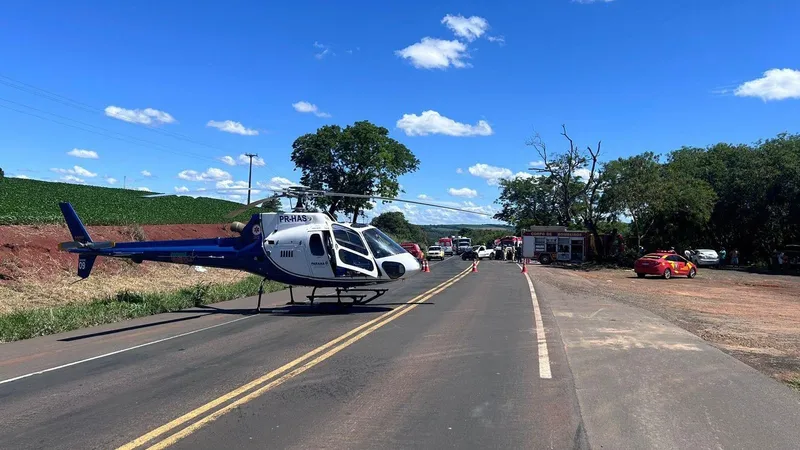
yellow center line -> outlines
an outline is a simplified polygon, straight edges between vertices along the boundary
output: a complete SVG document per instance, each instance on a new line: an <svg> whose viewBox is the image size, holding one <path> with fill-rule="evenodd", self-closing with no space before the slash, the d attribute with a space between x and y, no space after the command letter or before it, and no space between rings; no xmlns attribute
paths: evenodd
<svg viewBox="0 0 800 450"><path fill-rule="evenodd" d="M234 407L247 402L289 379L321 362L375 330L396 318L401 316L453 284L467 274L471 269L467 268L452 278L436 286L406 302L406 307L397 308L365 323L269 373L227 393L169 422L118 448L118 450L130 450L141 446L154 439L243 394L277 377L279 378L197 422L193 425L175 434L156 444L150 448L164 448L198 429L205 424L224 414ZM293 371L288 372L294 367L327 350L334 346L334 348Z"/></svg>

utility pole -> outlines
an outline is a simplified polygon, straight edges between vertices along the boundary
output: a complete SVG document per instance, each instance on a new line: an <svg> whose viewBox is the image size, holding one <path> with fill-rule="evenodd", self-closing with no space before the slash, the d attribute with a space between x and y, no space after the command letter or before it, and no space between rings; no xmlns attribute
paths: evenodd
<svg viewBox="0 0 800 450"><path fill-rule="evenodd" d="M123 179L123 189L126 189L126 178L128 177L124 176Z"/></svg>
<svg viewBox="0 0 800 450"><path fill-rule="evenodd" d="M249 157L249 170L248 185L247 200L247 204L249 204L251 199L251 191L252 169L252 161L253 157L257 157L258 155L259 154L254 154L246 153L245 156Z"/></svg>

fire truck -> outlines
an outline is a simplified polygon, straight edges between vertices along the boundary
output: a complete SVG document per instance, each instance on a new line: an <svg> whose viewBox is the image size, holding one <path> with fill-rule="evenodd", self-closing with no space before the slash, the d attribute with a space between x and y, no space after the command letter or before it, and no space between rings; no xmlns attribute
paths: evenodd
<svg viewBox="0 0 800 450"><path fill-rule="evenodd" d="M453 255L454 251L453 246L453 242L452 238L448 237L443 237L438 240L438 245L443 248L444 255L449 256Z"/></svg>
<svg viewBox="0 0 800 450"><path fill-rule="evenodd" d="M522 257L538 261L542 264L550 264L555 261L572 262L580 262L585 261L593 243L592 234L587 231L575 231L569 230L565 227L553 226L535 226L522 234Z"/></svg>

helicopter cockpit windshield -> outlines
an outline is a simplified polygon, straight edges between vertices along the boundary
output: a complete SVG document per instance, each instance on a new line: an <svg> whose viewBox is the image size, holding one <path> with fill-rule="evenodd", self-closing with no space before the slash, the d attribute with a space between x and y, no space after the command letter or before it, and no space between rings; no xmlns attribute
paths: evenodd
<svg viewBox="0 0 800 450"><path fill-rule="evenodd" d="M377 259L404 253L406 250L377 228L370 228L362 231L362 233L373 255Z"/></svg>

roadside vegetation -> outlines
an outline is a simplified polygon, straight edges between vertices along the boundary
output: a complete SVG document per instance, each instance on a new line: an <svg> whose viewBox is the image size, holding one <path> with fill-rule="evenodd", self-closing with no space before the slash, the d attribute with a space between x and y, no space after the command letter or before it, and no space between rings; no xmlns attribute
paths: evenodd
<svg viewBox="0 0 800 450"><path fill-rule="evenodd" d="M201 283L190 287L168 292L142 293L124 290L114 295L88 302L73 303L52 307L25 310L0 315L0 342L7 342L63 332L140 317L173 311L220 302L257 294L261 279L255 276L249 276L244 279L233 283L213 284ZM264 286L265 292L273 292L286 288L282 283L268 282Z"/></svg>
<svg viewBox="0 0 800 450"><path fill-rule="evenodd" d="M227 214L243 206L239 203L220 199L171 196L167 197L143 198L149 193L136 190L90 186L24 179L7 178L0 180L0 225L26 225L64 223L58 204L61 201L70 201L86 225L173 224L203 224L228 222L236 220L246 222L251 214L265 211L259 208L253 208L232 218L228 218Z"/></svg>
<svg viewBox="0 0 800 450"><path fill-rule="evenodd" d="M556 225L587 229L596 235L614 230L623 235L627 248L636 250L640 244L646 251L674 247L680 251L691 248L739 249L743 262L767 262L775 250L800 241L800 135L783 133L771 139L749 144L719 143L706 148L684 147L663 155L647 152L602 163L601 144L583 150L571 139L564 128L562 134L565 140L560 150L550 148L537 135L528 142L540 160L534 172L541 176L501 180L502 193L498 201L502 208L494 218L512 223L519 231L533 225Z"/></svg>

